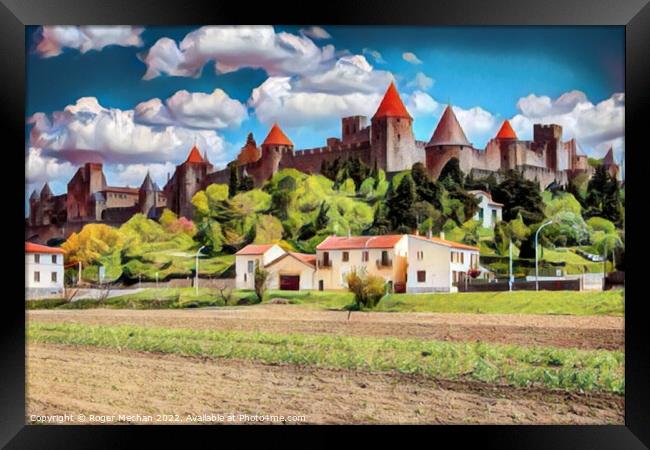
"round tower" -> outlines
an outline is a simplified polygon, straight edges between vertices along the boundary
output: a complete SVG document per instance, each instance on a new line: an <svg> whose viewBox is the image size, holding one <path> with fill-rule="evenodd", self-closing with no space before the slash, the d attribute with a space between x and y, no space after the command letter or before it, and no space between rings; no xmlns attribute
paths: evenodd
<svg viewBox="0 0 650 450"><path fill-rule="evenodd" d="M141 213L148 217L151 215L156 206L156 189L148 171L142 184L139 189L139 197L138 206Z"/></svg>
<svg viewBox="0 0 650 450"><path fill-rule="evenodd" d="M462 171L469 172L472 167L472 145L468 140L450 104L444 111L436 128L430 140L425 147L426 159L426 167L432 178L437 179L442 169L449 160L454 157L458 159Z"/></svg>
<svg viewBox="0 0 650 450"><path fill-rule="evenodd" d="M377 162L377 166L387 172L393 172L410 169L413 163L413 156L416 150L415 138L412 129L413 120L404 105L393 81L392 80L376 112L371 121L371 144L373 157L371 159Z"/></svg>
<svg viewBox="0 0 650 450"><path fill-rule="evenodd" d="M293 154L294 145L282 130L278 124L275 122L261 146L262 150L262 154L260 160L260 166L256 174L253 175L256 184L260 183L274 175L279 170L282 159L286 157L291 157Z"/></svg>

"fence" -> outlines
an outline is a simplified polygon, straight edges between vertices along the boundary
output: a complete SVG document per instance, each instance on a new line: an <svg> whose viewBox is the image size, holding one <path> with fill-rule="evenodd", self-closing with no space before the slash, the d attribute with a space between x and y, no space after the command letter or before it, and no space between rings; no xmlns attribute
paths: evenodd
<svg viewBox="0 0 650 450"><path fill-rule="evenodd" d="M475 280L467 283L458 283L458 288L459 292L476 292L499 291L509 291L509 281L481 282ZM580 290L581 283L580 279L564 279L560 280L539 280L539 290L549 290L553 291L560 290ZM512 287L513 290L536 290L536 281L514 281Z"/></svg>

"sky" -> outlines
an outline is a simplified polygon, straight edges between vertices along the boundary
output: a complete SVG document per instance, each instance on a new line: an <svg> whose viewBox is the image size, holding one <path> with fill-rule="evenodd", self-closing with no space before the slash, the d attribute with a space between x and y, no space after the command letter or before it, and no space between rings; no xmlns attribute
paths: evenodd
<svg viewBox="0 0 650 450"><path fill-rule="evenodd" d="M54 194L65 193L67 183L78 167L87 161L102 161L109 185L139 186L148 170L161 187L195 143L218 168L235 158L250 131L260 145L274 121L279 123L298 149L324 146L327 137L340 136L340 117L359 114L372 116L392 79L413 118L416 138L428 142L446 105L451 104L471 143L480 149L495 135L504 119L509 119L520 139L531 139L533 123L558 123L564 127L564 141L575 137L584 154L601 158L611 146L619 164L624 156L624 27L431 27L307 26L204 27L68 26L27 27L26 172L26 197L49 181Z"/></svg>

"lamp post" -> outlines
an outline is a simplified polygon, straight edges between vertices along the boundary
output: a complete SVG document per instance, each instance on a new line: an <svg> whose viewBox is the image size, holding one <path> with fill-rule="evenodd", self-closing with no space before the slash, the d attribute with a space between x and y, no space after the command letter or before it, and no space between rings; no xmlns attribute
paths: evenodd
<svg viewBox="0 0 650 450"><path fill-rule="evenodd" d="M538 237L539 233L544 227L553 223L553 221L551 220L541 225L537 230L535 234L535 262L536 284L536 291L540 290L539 289L538 270Z"/></svg>
<svg viewBox="0 0 650 450"><path fill-rule="evenodd" d="M201 246L198 250L196 254L195 267L195 295L198 296L198 290L199 270L199 255L201 251L201 250L205 248L205 246Z"/></svg>
<svg viewBox="0 0 650 450"><path fill-rule="evenodd" d="M511 238L509 245L509 278L508 282L509 286L509 291L512 291L513 287L513 270L512 249L512 240Z"/></svg>

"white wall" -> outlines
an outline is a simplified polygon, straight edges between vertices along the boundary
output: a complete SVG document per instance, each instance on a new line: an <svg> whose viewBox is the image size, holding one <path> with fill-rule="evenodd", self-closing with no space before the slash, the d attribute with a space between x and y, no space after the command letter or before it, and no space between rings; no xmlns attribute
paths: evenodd
<svg viewBox="0 0 650 450"><path fill-rule="evenodd" d="M406 292L413 292L449 291L451 286L450 263L450 247L431 241L425 239L412 236L408 236L408 258ZM418 282L417 277L417 272L424 270L426 273L426 277L425 282ZM423 252L423 259L418 259L418 252Z"/></svg>
<svg viewBox="0 0 650 450"><path fill-rule="evenodd" d="M480 200L479 209L483 211L482 227L487 228L493 228L496 223L492 219L492 210L496 211L496 217L497 221L502 220L502 208L498 206L490 205L490 200L486 194L482 193L475 193L474 195ZM478 209L473 218L476 220L480 220L479 212Z"/></svg>
<svg viewBox="0 0 650 450"><path fill-rule="evenodd" d="M64 286L64 254L34 253L25 253L25 286L28 297L42 297L62 295ZM40 280L35 282L35 272L39 272L40 276ZM52 281L52 273L56 273L56 281ZM40 258L39 264L35 262L37 254ZM56 257L56 264L52 260L52 256Z"/></svg>

